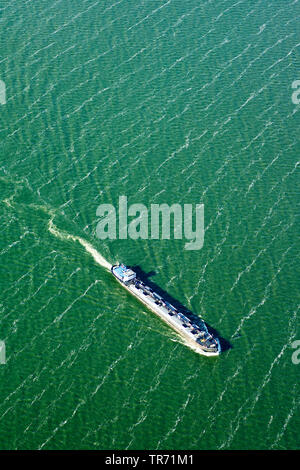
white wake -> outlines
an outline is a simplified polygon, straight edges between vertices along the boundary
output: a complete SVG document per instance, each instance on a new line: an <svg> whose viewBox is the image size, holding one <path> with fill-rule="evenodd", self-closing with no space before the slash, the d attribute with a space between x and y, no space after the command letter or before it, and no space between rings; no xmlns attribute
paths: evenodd
<svg viewBox="0 0 300 470"><path fill-rule="evenodd" d="M92 245L85 240L78 236L74 236L65 232L61 231L55 226L53 222L53 218L51 218L48 225L49 231L55 236L63 240L67 240L70 239L76 242L77 241L85 248L87 252L89 252L97 263L103 267L108 270L110 270L112 266Z"/></svg>

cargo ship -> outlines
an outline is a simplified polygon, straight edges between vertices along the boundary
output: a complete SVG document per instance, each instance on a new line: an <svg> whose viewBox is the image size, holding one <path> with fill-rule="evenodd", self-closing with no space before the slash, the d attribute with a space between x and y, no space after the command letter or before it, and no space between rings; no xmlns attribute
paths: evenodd
<svg viewBox="0 0 300 470"><path fill-rule="evenodd" d="M118 264L111 267L111 272L118 281L124 287L150 309L175 330L185 341L188 345L201 354L208 356L215 356L219 355L221 351L220 342L218 338L210 334L204 321L198 317L196 322L185 314L181 312L170 303L148 286L139 278L134 270L122 264Z"/></svg>

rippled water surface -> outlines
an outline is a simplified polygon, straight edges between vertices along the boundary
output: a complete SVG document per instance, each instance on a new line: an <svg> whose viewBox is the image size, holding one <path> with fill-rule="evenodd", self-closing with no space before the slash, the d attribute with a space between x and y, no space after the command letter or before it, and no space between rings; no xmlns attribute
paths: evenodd
<svg viewBox="0 0 300 470"><path fill-rule="evenodd" d="M0 78L6 86L6 104L0 104L0 234L0 338L6 344L6 364L0 364L0 449L299 449L299 365L292 363L292 343L299 339L299 105L292 101L292 83L299 78L300 15L299 0L82 0L33 1L3 0L0 12ZM205 236L203 249L195 251L184 250L185 240L99 240L96 235L98 205L108 203L117 206L120 195L127 195L129 203L205 204ZM104 260L139 266L146 272L156 271L151 280L194 313L200 315L232 346L216 359L199 356L183 345L169 328L118 285L104 265Z"/></svg>

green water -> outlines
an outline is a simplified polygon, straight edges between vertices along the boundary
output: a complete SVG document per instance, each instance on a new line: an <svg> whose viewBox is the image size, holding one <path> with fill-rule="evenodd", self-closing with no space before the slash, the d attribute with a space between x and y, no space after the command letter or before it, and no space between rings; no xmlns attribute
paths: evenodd
<svg viewBox="0 0 300 470"><path fill-rule="evenodd" d="M186 0L108 0L2 1L0 14L0 79L5 82L7 103L0 106L0 205L0 338L6 344L6 364L0 364L0 449L299 449L299 365L292 363L292 343L299 338L299 227L298 210L299 105L292 103L292 83L299 78L299 2L288 0ZM201 251L185 251L186 240L99 240L96 235L98 205L108 203L117 206L119 195L127 195L129 203L205 204L205 240ZM169 328L118 285L109 272L99 265L76 237L85 240L110 262L122 261L157 273L150 279L180 302L207 321L232 346L217 359L200 356L184 346ZM62 236L52 233L50 220Z"/></svg>

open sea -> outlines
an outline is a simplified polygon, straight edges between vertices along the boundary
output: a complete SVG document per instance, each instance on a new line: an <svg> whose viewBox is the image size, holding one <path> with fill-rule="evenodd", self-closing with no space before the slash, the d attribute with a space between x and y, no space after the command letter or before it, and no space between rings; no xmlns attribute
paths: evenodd
<svg viewBox="0 0 300 470"><path fill-rule="evenodd" d="M300 93L300 2L296 0L14 0L2 0L0 10L0 77L2 89L0 112L0 334L2 349L0 369L0 449L186 449L300 449L300 365L294 343L300 340L299 315L300 298L299 213ZM205 235L202 250L185 250L186 239L99 239L96 234L98 205L111 204L117 208L120 195L127 195L129 204L205 204ZM192 312L201 316L230 345L219 357L205 358L185 346L171 329L120 286L104 266L117 261L142 268L158 286Z"/></svg>

